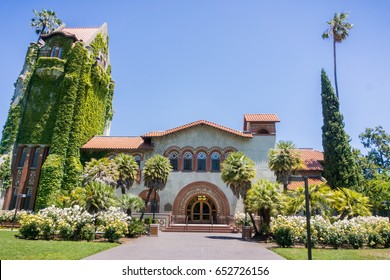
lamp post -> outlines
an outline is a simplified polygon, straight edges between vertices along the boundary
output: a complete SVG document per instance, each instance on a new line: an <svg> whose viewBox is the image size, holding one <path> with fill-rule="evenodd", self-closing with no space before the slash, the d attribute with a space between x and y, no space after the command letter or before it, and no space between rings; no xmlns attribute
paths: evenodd
<svg viewBox="0 0 390 280"><path fill-rule="evenodd" d="M11 231L13 231L16 218L17 212L20 206L21 197L22 198L24 198L28 196L25 194L18 194L17 196L16 207L15 205L15 210L13 218L12 223Z"/></svg>
<svg viewBox="0 0 390 280"><path fill-rule="evenodd" d="M307 242L308 256L308 260L312 260L311 239L310 214L309 194L308 185L308 176L290 176L288 181L304 181L305 185L305 207L307 234ZM314 177L317 178L319 177Z"/></svg>

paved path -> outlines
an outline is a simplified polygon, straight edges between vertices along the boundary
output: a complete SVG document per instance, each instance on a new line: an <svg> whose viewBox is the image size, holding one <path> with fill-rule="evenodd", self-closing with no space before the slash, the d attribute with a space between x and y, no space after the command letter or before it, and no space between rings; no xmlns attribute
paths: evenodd
<svg viewBox="0 0 390 280"><path fill-rule="evenodd" d="M135 239L131 239L127 242L119 246L85 258L88 260L179 260L282 260L282 257L267 249L263 244L251 241L245 241L241 238L241 234L221 233L195 233L187 232L183 233L169 232L159 232L159 237L152 237L146 236Z"/></svg>

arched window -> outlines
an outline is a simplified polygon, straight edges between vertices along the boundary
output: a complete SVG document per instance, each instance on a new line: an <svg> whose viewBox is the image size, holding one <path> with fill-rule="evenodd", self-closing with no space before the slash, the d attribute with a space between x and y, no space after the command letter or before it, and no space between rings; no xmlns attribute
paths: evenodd
<svg viewBox="0 0 390 280"><path fill-rule="evenodd" d="M206 153L202 152L200 152L199 154L198 152L197 159L197 171L206 171Z"/></svg>
<svg viewBox="0 0 390 280"><path fill-rule="evenodd" d="M212 171L217 172L221 171L220 170L220 154L218 152L214 152L213 154L212 152L211 159Z"/></svg>
<svg viewBox="0 0 390 280"><path fill-rule="evenodd" d="M63 58L62 57L62 48L58 46L53 46L51 50L50 56L53 57Z"/></svg>
<svg viewBox="0 0 390 280"><path fill-rule="evenodd" d="M176 152L171 152L169 155L170 164L171 164L173 171L178 171L178 153Z"/></svg>
<svg viewBox="0 0 390 280"><path fill-rule="evenodd" d="M191 152L187 152L184 154L183 165L183 171L192 171L192 162L193 156Z"/></svg>
<svg viewBox="0 0 390 280"><path fill-rule="evenodd" d="M268 130L264 129L260 129L258 132L260 134L269 134Z"/></svg>

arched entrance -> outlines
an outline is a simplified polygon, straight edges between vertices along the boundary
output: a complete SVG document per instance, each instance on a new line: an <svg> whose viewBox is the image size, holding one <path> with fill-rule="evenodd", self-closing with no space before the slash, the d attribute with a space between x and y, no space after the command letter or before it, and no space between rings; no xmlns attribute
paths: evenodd
<svg viewBox="0 0 390 280"><path fill-rule="evenodd" d="M223 224L228 222L228 217L230 214L230 210L229 203L225 195L217 186L207 182L194 182L184 187L178 194L175 199L172 212L174 220L174 223L185 223L208 224L212 223L215 224Z"/></svg>
<svg viewBox="0 0 390 280"><path fill-rule="evenodd" d="M205 195L197 195L188 203L187 210L188 223L201 223L199 224L207 223L207 224L216 222L217 218L217 211L216 206L212 199Z"/></svg>

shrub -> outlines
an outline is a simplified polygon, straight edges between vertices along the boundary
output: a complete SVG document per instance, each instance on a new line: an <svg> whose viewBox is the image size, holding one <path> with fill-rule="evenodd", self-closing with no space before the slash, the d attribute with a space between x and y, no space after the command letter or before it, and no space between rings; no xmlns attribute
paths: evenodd
<svg viewBox="0 0 390 280"><path fill-rule="evenodd" d="M290 227L279 227L274 230L274 235L276 243L281 247L285 248L290 247L293 245L294 245L294 240L295 238L293 232Z"/></svg>
<svg viewBox="0 0 390 280"><path fill-rule="evenodd" d="M128 226L128 232L126 236L131 237L135 237L146 233L146 229L145 224L141 221L137 219L132 219Z"/></svg>
<svg viewBox="0 0 390 280"><path fill-rule="evenodd" d="M329 228L329 230L327 236L326 236L324 241L326 245L333 247L335 249L337 249L345 243L346 243L346 240L344 235L339 229L337 226L331 225Z"/></svg>
<svg viewBox="0 0 390 280"><path fill-rule="evenodd" d="M127 232L127 226L128 226L126 222L121 222L123 221L115 220L117 221L112 221L108 222L106 226L104 228L104 233L103 237L108 239L109 242L116 242L122 237L124 237Z"/></svg>
<svg viewBox="0 0 390 280"><path fill-rule="evenodd" d="M39 235L43 238L47 240L54 238L54 236L56 232L56 227L54 224L52 219L48 218L42 218L42 220L39 226Z"/></svg>
<svg viewBox="0 0 390 280"><path fill-rule="evenodd" d="M86 224L86 225L82 227L80 232L80 236L82 240L87 240L88 242L94 240L95 238L95 228L94 226L90 224Z"/></svg>
<svg viewBox="0 0 390 280"><path fill-rule="evenodd" d="M64 239L65 240L71 240L73 237L74 230L73 230L72 226L67 223L68 222L62 221L58 223L58 229L60 238Z"/></svg>
<svg viewBox="0 0 390 280"><path fill-rule="evenodd" d="M352 232L348 233L347 238L348 242L354 249L358 249L363 247L364 242L364 238L363 233L355 231L357 232Z"/></svg>
<svg viewBox="0 0 390 280"><path fill-rule="evenodd" d="M24 215L21 219L21 226L19 229L19 233L21 234L23 238L30 239L35 239L39 237L40 229L40 227L42 223L42 217L38 215Z"/></svg>

